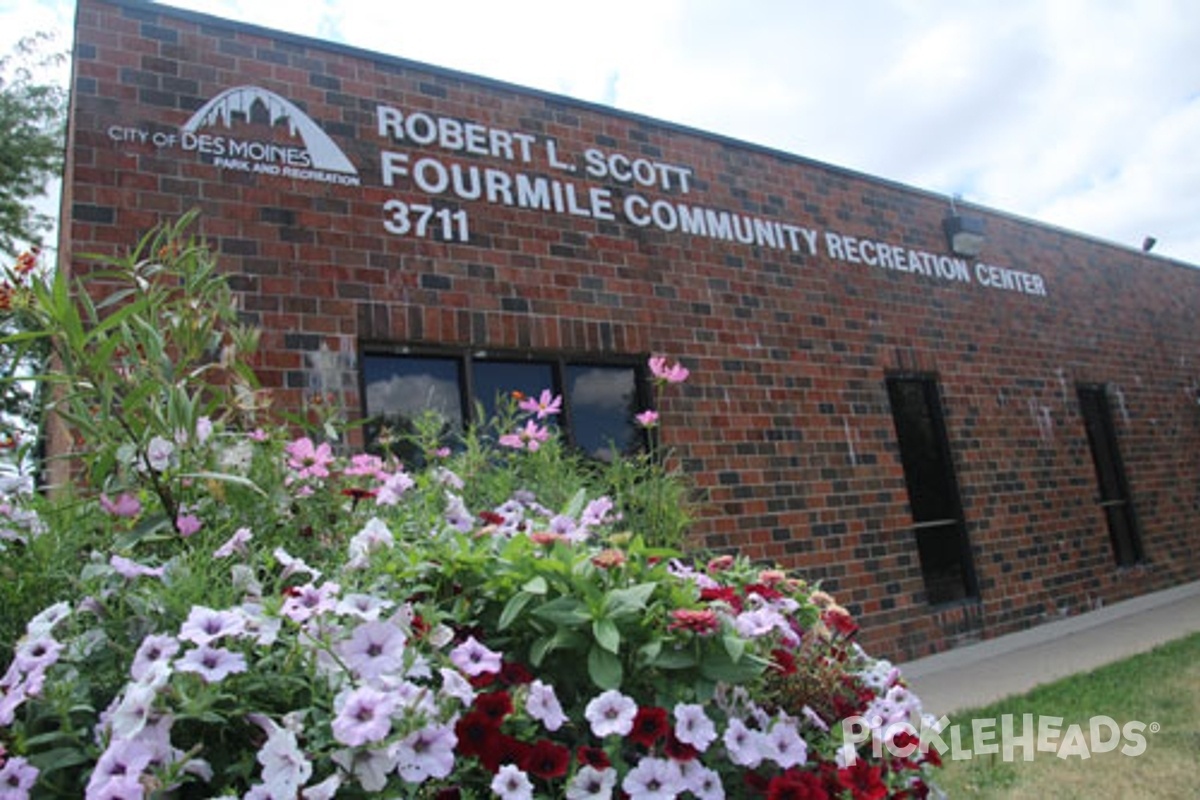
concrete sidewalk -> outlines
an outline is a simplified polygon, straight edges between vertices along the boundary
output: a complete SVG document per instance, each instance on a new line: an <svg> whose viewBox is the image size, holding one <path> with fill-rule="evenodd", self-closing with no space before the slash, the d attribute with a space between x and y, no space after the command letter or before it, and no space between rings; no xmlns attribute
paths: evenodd
<svg viewBox="0 0 1200 800"><path fill-rule="evenodd" d="M903 674L923 703L925 711L938 716L958 710L984 705L1010 695L1023 693L1037 686L1145 651L1162 643L1200 631L1200 581L1124 601L1102 609L1048 623L1024 631L984 641L899 665Z"/></svg>

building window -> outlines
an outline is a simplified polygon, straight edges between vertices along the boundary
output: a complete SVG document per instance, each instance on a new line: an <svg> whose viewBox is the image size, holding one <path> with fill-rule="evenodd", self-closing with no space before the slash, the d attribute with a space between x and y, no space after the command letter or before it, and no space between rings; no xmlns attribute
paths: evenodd
<svg viewBox="0 0 1200 800"><path fill-rule="evenodd" d="M887 379L887 388L897 434L913 520L921 568L929 603L940 604L979 596L968 537L946 431L936 379L924 376L894 376Z"/></svg>
<svg viewBox="0 0 1200 800"><path fill-rule="evenodd" d="M1130 566L1142 560L1143 556L1136 518L1117 439L1106 388L1102 385L1080 385L1076 389L1096 472L1099 492L1098 502L1105 514L1115 561L1120 566Z"/></svg>
<svg viewBox="0 0 1200 800"><path fill-rule="evenodd" d="M391 449L409 462L418 456L400 440L415 430L414 422L429 409L442 417L444 434L462 433L466 424L486 421L494 417L499 401L517 391L536 398L545 388L562 397L562 411L553 421L569 445L595 459L608 461L616 454L632 453L643 446L644 436L634 423L634 415L650 404L641 358L624 360L467 353L396 354L384 352L367 352L362 356L363 398L367 440L374 443L386 429L391 435Z"/></svg>

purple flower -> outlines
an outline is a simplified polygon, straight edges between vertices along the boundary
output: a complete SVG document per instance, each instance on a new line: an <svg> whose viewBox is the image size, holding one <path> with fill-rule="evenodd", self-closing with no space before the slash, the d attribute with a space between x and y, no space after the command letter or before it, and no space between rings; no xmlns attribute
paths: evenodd
<svg viewBox="0 0 1200 800"><path fill-rule="evenodd" d="M787 719L781 719L772 726L769 732L764 735L760 742L760 748L764 758L769 759L785 769L804 763L807 758L807 745L793 722Z"/></svg>
<svg viewBox="0 0 1200 800"><path fill-rule="evenodd" d="M415 486L415 481L406 473L399 471L386 477L382 485L378 488L376 496L376 504L380 506L396 506L405 492Z"/></svg>
<svg viewBox="0 0 1200 800"><path fill-rule="evenodd" d="M611 768L597 769L589 765L581 768L571 782L566 791L566 800L610 800L617 778L617 771Z"/></svg>
<svg viewBox="0 0 1200 800"><path fill-rule="evenodd" d="M273 552L273 556L283 569L280 579L285 579L294 574L301 572L307 574L315 580L321 577L321 571L311 567L302 559L291 556L283 547L277 547Z"/></svg>
<svg viewBox="0 0 1200 800"><path fill-rule="evenodd" d="M346 697L343 705L331 725L334 738L343 744L354 747L384 739L392 729L390 716L395 709L395 701L390 694L370 687L361 687L354 690Z"/></svg>
<svg viewBox="0 0 1200 800"><path fill-rule="evenodd" d="M175 669L180 672L195 672L207 683L219 682L231 674L245 672L247 668L245 657L241 654L208 645L203 645L188 652L175 662Z"/></svg>
<svg viewBox="0 0 1200 800"><path fill-rule="evenodd" d="M194 606L179 631L178 638L183 641L189 641L199 645L206 645L225 636L238 636L243 633L245 626L245 618L236 611L223 610L219 611L202 606Z"/></svg>
<svg viewBox="0 0 1200 800"><path fill-rule="evenodd" d="M151 686L135 683L127 686L124 694L109 719L114 739L124 739L136 737L148 724L154 709L153 705L156 698L156 690Z"/></svg>
<svg viewBox="0 0 1200 800"><path fill-rule="evenodd" d="M127 492L119 495L115 501L109 499L106 495L102 494L99 499L99 504L104 511L113 516L120 517L136 517L141 513L142 507L140 502L136 496Z"/></svg>
<svg viewBox="0 0 1200 800"><path fill-rule="evenodd" d="M686 789L679 767L675 762L667 759L645 757L626 775L621 786L627 794L640 800L672 800Z"/></svg>
<svg viewBox="0 0 1200 800"><path fill-rule="evenodd" d="M156 436L151 439L146 448L145 463L153 470L157 472L164 472L169 466L175 447L172 443L160 436Z"/></svg>
<svg viewBox="0 0 1200 800"><path fill-rule="evenodd" d="M351 540L348 547L350 558L346 566L355 569L367 567L369 555L372 551L383 549L389 549L394 546L395 541L393 535L384 522L374 516Z"/></svg>
<svg viewBox="0 0 1200 800"><path fill-rule="evenodd" d="M181 643L174 637L156 634L145 637L138 649L130 669L131 675L135 681L144 682L160 665L166 666L179 650Z"/></svg>
<svg viewBox="0 0 1200 800"><path fill-rule="evenodd" d="M529 686L529 691L526 702L526 710L532 718L539 720L550 731L557 731L566 721L566 717L552 685L545 684L540 679L536 679Z"/></svg>
<svg viewBox="0 0 1200 800"><path fill-rule="evenodd" d="M331 611L336 608L336 598L340 590L340 585L332 582L326 582L319 587L309 584L290 590L288 598L282 605L280 613L298 623L304 622L311 618Z"/></svg>
<svg viewBox="0 0 1200 800"><path fill-rule="evenodd" d="M382 612L395 605L392 601L384 599L368 594L348 594L339 601L336 607L336 613L353 616L364 621L372 621L378 619Z"/></svg>
<svg viewBox="0 0 1200 800"><path fill-rule="evenodd" d="M593 734L600 739L610 735L627 736L632 729L638 706L635 701L616 690L607 690L589 702L585 710L585 716L590 724Z"/></svg>
<svg viewBox="0 0 1200 800"><path fill-rule="evenodd" d="M501 668L502 657L500 653L492 651L480 643L472 636L465 642L454 648L450 655L451 662L466 675L474 677L484 674L498 673Z"/></svg>
<svg viewBox="0 0 1200 800"><path fill-rule="evenodd" d="M738 718L731 719L724 735L723 740L728 757L734 764L751 769L757 768L763 759L762 746L762 734L749 728Z"/></svg>
<svg viewBox="0 0 1200 800"><path fill-rule="evenodd" d="M213 552L213 558L225 558L237 554L245 555L248 551L247 544L253 538L251 530L247 527L242 527L237 529L229 539Z"/></svg>
<svg viewBox="0 0 1200 800"><path fill-rule="evenodd" d="M674 730L676 737L679 741L696 748L699 752L704 752L716 738L716 731L713 723L701 706L697 704L679 704L674 708L675 726Z"/></svg>
<svg viewBox="0 0 1200 800"><path fill-rule="evenodd" d="M256 754L256 759L262 767L262 779L265 787L272 790L272 797L293 798L312 775L313 767L298 745L296 733L275 723L270 718L255 714L251 719L265 729L268 735L267 742Z"/></svg>
<svg viewBox="0 0 1200 800"><path fill-rule="evenodd" d="M363 790L370 792L381 792L385 789L389 773L395 769L396 762L392 747L382 749L370 750L338 750L332 754L331 759L345 771L355 776Z"/></svg>
<svg viewBox="0 0 1200 800"><path fill-rule="evenodd" d="M10 756L0 767L0 797L6 798L11 797L17 800L27 797L29 791L35 783L39 773L38 769L29 763L25 758L18 756Z"/></svg>
<svg viewBox="0 0 1200 800"><path fill-rule="evenodd" d="M176 527L180 535L187 538L200 530L202 526L202 521L193 514L187 513L178 515L176 522Z"/></svg>
<svg viewBox="0 0 1200 800"><path fill-rule="evenodd" d="M57 662L59 654L63 648L62 644L47 634L29 638L23 638L18 645L14 654L13 664L21 671L28 672L45 669Z"/></svg>
<svg viewBox="0 0 1200 800"><path fill-rule="evenodd" d="M338 645L337 651L347 665L357 676L368 681L377 679L389 674L398 673L403 670L406 638L400 627L389 621L370 621L357 626L349 638Z"/></svg>
<svg viewBox="0 0 1200 800"><path fill-rule="evenodd" d="M518 767L512 764L505 764L496 773L490 785L491 791L503 800L533 800L533 786L527 775Z"/></svg>
<svg viewBox="0 0 1200 800"><path fill-rule="evenodd" d="M122 556L113 554L110 558L110 564L119 575L130 580L140 577L150 577L161 578L166 570L163 566L155 567L150 567L140 564Z"/></svg>
<svg viewBox="0 0 1200 800"><path fill-rule="evenodd" d="M154 754L148 744L136 739L114 738L105 751L98 760L87 785L87 798L100 797L125 800L142 797L141 788L136 779L149 767ZM116 786L108 786L113 779L118 782ZM138 793L133 795L134 787ZM118 788L124 792L118 794Z"/></svg>
<svg viewBox="0 0 1200 800"><path fill-rule="evenodd" d="M408 783L419 784L430 778L441 779L449 775L453 768L455 759L454 749L457 744L457 737L453 728L447 725L441 725L418 730L406 736L396 744L397 769L402 778Z"/></svg>

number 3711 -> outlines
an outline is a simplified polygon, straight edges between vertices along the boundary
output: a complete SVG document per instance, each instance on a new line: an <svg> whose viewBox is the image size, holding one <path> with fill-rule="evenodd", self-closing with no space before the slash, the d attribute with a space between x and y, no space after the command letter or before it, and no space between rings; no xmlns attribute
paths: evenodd
<svg viewBox="0 0 1200 800"><path fill-rule="evenodd" d="M437 209L427 204L408 203L392 198L384 204L385 217L384 226L388 232L399 236L411 235L423 238L438 238L448 241L467 242L469 238L468 219L466 210Z"/></svg>

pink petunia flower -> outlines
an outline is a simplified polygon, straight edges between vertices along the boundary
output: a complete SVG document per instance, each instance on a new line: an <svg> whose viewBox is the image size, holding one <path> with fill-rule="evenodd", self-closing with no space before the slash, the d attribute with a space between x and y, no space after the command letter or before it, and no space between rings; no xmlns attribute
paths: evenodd
<svg viewBox="0 0 1200 800"><path fill-rule="evenodd" d="M700 752L705 752L717 736L714 724L700 704L677 704L674 709L675 726L674 730L676 738L681 742L696 748Z"/></svg>
<svg viewBox="0 0 1200 800"><path fill-rule="evenodd" d="M215 551L213 553L213 558L226 558L235 554L244 555L248 552L247 544L253 537L251 530L247 527L240 527L234 532L232 536Z"/></svg>
<svg viewBox="0 0 1200 800"><path fill-rule="evenodd" d="M626 775L621 785L627 794L640 800L673 800L686 789L679 766L672 760L659 758L645 757Z"/></svg>

